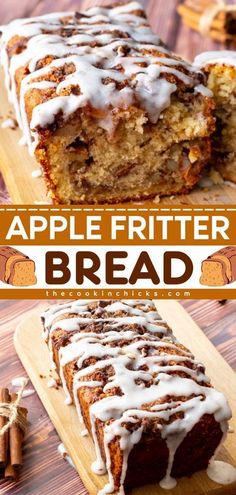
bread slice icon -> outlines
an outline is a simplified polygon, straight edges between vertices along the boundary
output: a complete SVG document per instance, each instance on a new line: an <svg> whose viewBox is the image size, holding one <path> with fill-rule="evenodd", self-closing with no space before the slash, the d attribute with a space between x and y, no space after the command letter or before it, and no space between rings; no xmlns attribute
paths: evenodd
<svg viewBox="0 0 236 495"><path fill-rule="evenodd" d="M26 255L16 249L9 246L0 246L0 279L1 281L14 286L29 286L37 284L37 279L35 273L35 262Z"/></svg>
<svg viewBox="0 0 236 495"><path fill-rule="evenodd" d="M212 286L223 286L235 281L236 281L236 246L228 246L215 252L202 262L201 269L200 283L203 285Z"/></svg>

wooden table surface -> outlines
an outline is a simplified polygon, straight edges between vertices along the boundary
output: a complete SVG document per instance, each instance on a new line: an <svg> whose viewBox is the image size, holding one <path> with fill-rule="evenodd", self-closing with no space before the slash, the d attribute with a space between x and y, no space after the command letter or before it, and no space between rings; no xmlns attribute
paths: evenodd
<svg viewBox="0 0 236 495"><path fill-rule="evenodd" d="M0 495L50 495L54 493L58 495L83 495L87 493L79 477L72 467L70 467L66 461L62 460L57 450L60 441L37 395L33 394L29 398L24 398L22 402L29 410L30 427L25 441L24 456L24 463L19 482L14 484L4 481L0 482ZM215 301L192 301L184 301L183 305L232 367L236 370L236 301L227 301L225 305ZM0 301L0 320L1 334L0 357L0 368L1 386L10 386L13 378L26 375L24 370L15 352L12 339L15 328L29 310L39 309L46 302L30 301L5 301ZM34 329L32 327L32 339Z"/></svg>
<svg viewBox="0 0 236 495"><path fill-rule="evenodd" d="M176 11L177 6L182 0L139 0L146 9L152 27L170 48L187 59L192 60L196 54L202 51L224 48L224 45L214 42L209 37L203 37L184 25ZM111 4L113 0L17 0L0 0L0 25L8 22L17 17L24 17L40 15L48 12L55 11L82 10L94 5L102 5ZM0 203L9 202L10 200L3 181L0 175ZM236 0L229 0L231 4L236 2Z"/></svg>

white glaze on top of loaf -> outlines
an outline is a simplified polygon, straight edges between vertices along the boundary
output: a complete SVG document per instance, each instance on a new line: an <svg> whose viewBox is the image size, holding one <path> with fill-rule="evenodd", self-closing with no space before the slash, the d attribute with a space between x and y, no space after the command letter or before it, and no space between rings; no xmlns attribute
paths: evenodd
<svg viewBox="0 0 236 495"><path fill-rule="evenodd" d="M10 100L14 103L17 119L32 151L37 144L37 129L48 127L54 122L57 115L61 113L65 120L80 108L88 106L107 112L106 118L99 118L99 125L108 131L111 131L111 113L114 108L127 108L132 104L141 106L152 123L156 123L162 111L170 105L172 96L181 84L184 91L189 90L209 96L210 92L201 84L202 80L198 72L191 65L174 55L162 45L159 38L151 30L141 5L136 1L116 7L99 7L91 8L82 13L57 13L30 19L17 20L2 28L3 33L1 42L2 58ZM34 107L30 123L26 114L25 103L25 94L34 88L44 91L51 88L55 90L54 95ZM26 38L26 45L20 52L9 58L8 53L8 43L15 35ZM53 70L59 70L69 64L73 66L73 71L64 77L62 81L56 82L49 80ZM16 94L15 74L18 68L28 66L29 73L22 79L19 99ZM55 58L48 64L41 68L37 67L38 62L49 56ZM76 93L72 88L80 88ZM64 17L68 18L65 24ZM66 32L71 33L67 37Z"/></svg>
<svg viewBox="0 0 236 495"><path fill-rule="evenodd" d="M230 50L219 50L215 51L210 51L204 52L196 56L194 62L194 66L199 69L200 69L208 65L216 65L214 64L222 65L226 65L236 67L236 51Z"/></svg>
<svg viewBox="0 0 236 495"><path fill-rule="evenodd" d="M140 441L144 426L143 419L156 419L159 430L169 449L169 459L165 477L159 484L164 488L175 487L176 482L171 476L176 451L186 436L205 414L211 414L220 425L225 438L231 413L225 397L210 386L209 380L205 374L204 368L187 349L180 345L165 322L160 317L151 301L106 301L76 301L68 304L55 306L42 315L45 327L45 337L50 343L53 332L59 329L71 332L67 344L59 348L60 375L69 405L72 401L64 375L65 366L76 361L77 371L73 379L73 399L80 419L83 423L78 394L80 387L95 387L97 400L90 406L90 419L92 427L92 433L96 451L96 460L91 467L98 475L108 471L109 482L99 494L113 493L115 487L112 472L109 445L112 440L118 437L123 455L119 494L123 494L129 455L134 445ZM95 424L98 419L104 423L104 442L106 458L105 464L101 453ZM103 372L111 366L113 371L106 383L93 378L99 370ZM87 322L103 323L98 332L85 327ZM113 392L99 400L98 389L105 393ZM92 364L84 364L89 358L93 358ZM176 412L182 414L177 418L171 419Z"/></svg>

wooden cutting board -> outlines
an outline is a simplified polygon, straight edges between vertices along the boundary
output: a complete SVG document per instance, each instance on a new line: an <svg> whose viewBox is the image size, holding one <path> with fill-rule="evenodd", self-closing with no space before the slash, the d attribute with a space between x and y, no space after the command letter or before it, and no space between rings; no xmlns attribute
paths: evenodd
<svg viewBox="0 0 236 495"><path fill-rule="evenodd" d="M46 195L46 188L42 178L32 178L32 171L39 170L39 166L34 158L29 155L27 147L23 147L18 144L22 134L19 128L14 130L7 128L2 128L1 123L9 117L14 118L14 114L12 106L8 102L7 94L4 83L3 71L0 69L0 168L10 197L13 203L20 204L48 203L49 201ZM212 186L208 193L202 190L204 189L196 188L188 195L182 195L174 197L174 199L166 198L161 200L161 204L216 204L236 204L236 188L224 185L220 186Z"/></svg>
<svg viewBox="0 0 236 495"><path fill-rule="evenodd" d="M82 427L79 422L76 411L74 406L65 406L64 401L65 397L62 389L48 388L47 383L49 379L50 365L48 349L42 338L42 331L38 311L32 313L16 329L14 340L16 350L46 410L75 465L78 472L85 486L90 494L94 495L103 487L107 480L106 476L99 477L92 472L90 467L95 458L95 453L91 438L81 436ZM236 465L236 375L203 333L177 301L157 301L156 305L161 316L167 320L177 338L191 350L206 366L208 375L212 378L213 384L227 396L233 412L233 418L230 423L235 432L229 435L217 458ZM176 489L166 491L155 485L142 487L133 491L131 495L236 495L236 484L227 487L216 484L210 480L204 472L198 472L190 478L179 479Z"/></svg>

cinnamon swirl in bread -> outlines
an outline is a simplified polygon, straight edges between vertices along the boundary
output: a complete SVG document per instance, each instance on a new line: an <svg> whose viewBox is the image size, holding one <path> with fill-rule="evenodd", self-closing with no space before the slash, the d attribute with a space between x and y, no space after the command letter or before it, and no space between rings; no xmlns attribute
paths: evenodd
<svg viewBox="0 0 236 495"><path fill-rule="evenodd" d="M216 121L216 130L212 137L212 165L218 169L224 179L236 182L236 51L223 50L221 51L205 52L196 57L195 62L196 67L202 69L207 76L208 82L208 87L213 93L216 107L215 111Z"/></svg>
<svg viewBox="0 0 236 495"><path fill-rule="evenodd" d="M209 137L214 128L212 113L213 100L204 84L204 76L189 64L171 53L150 29L144 10L137 1L126 3L117 3L107 7L92 7L82 13L56 13L34 18L17 20L4 27L1 41L2 57L9 97L15 108L17 119L30 149L42 167L50 195L55 202L71 204L82 203L112 203L189 191L197 181L200 173L209 158L210 152Z"/></svg>
<svg viewBox="0 0 236 495"><path fill-rule="evenodd" d="M167 324L160 317L151 301L143 300L123 300L119 301L78 301L53 306L42 315L45 339L50 350L53 365L58 372L65 392L67 404L74 403L77 409L80 420L92 436L95 445L96 459L91 468L98 474L103 474L107 469L109 477L109 483L101 493L123 493L125 489L150 483L159 482L162 487L168 488L175 487L177 477L190 475L198 470L207 468L210 459L226 434L231 413L225 397L213 388L205 373L204 366L195 359L191 352L177 341Z"/></svg>

